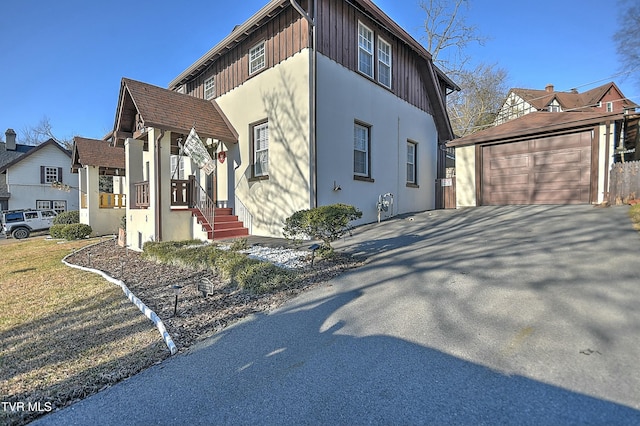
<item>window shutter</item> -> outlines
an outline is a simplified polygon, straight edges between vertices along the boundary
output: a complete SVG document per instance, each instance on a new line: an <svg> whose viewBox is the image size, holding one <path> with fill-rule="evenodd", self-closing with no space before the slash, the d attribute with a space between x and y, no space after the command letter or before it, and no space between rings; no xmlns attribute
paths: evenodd
<svg viewBox="0 0 640 426"><path fill-rule="evenodd" d="M58 182L62 183L63 182L62 171L63 170L62 167L59 167L58 170Z"/></svg>
<svg viewBox="0 0 640 426"><path fill-rule="evenodd" d="M45 168L44 166L40 166L40 183L43 184L45 183Z"/></svg>

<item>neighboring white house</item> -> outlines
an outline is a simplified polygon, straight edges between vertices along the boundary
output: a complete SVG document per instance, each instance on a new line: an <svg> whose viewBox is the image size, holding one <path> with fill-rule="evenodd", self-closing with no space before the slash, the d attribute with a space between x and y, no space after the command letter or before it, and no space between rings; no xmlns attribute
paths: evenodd
<svg viewBox="0 0 640 426"><path fill-rule="evenodd" d="M7 157L13 153L14 158L0 166L0 174L4 175L6 186L6 205L2 207L9 210L22 209L53 209L59 212L78 209L78 180L77 175L72 175L69 170L69 165L71 154L52 139L26 150L24 145L15 144L15 132L7 132L3 155ZM21 152L22 150L22 155L14 155Z"/></svg>
<svg viewBox="0 0 640 426"><path fill-rule="evenodd" d="M453 137L445 106L447 92L459 88L433 65L430 53L369 0L338 1L318 0L315 13L309 1L272 0L170 83L169 90L128 79L122 81L111 142L126 149L127 238L132 247L140 249L145 241L203 237L214 238L234 236L228 210L216 210L202 215L202 194L207 194L214 206L230 208L252 235L281 237L284 220L296 211L334 203L352 204L364 212L360 223L377 221L380 195L394 203L382 216L437 208L435 180L444 177L446 149L444 144ZM218 167L209 177L184 157L185 176L176 176L176 158L193 125Z"/></svg>

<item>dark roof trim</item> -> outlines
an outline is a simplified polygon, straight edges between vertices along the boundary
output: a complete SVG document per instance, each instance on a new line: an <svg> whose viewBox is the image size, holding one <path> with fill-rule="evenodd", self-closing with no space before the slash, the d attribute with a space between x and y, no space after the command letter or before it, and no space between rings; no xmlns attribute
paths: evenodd
<svg viewBox="0 0 640 426"><path fill-rule="evenodd" d="M48 146L52 145L59 149L66 155L71 159L71 152L68 151L61 146L51 138L41 144L36 146L23 155L6 164L0 168L0 173L5 172L9 168L35 153L43 149Z"/></svg>
<svg viewBox="0 0 640 426"><path fill-rule="evenodd" d="M493 143L501 143L514 141L518 139L529 138L539 135L544 135L591 127L609 121L622 120L626 115L623 113L617 113L599 114L595 116L591 113L569 112L550 113L548 112L533 112L511 121L462 138L453 140L447 143L446 147L459 147ZM503 134L495 135L493 130L506 125L517 126L516 121L527 118L532 119L533 114L572 114L571 120L538 126L526 127L520 129L516 128L512 131Z"/></svg>

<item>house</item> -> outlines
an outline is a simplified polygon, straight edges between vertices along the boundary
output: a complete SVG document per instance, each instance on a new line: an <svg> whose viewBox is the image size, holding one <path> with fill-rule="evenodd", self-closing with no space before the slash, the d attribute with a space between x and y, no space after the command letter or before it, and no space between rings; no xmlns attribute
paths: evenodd
<svg viewBox="0 0 640 426"><path fill-rule="evenodd" d="M89 224L96 235L117 234L122 218L125 214L126 201L125 192L126 181L125 172L125 154L123 148L113 147L108 141L84 138L75 136L73 140L73 146L71 159L72 173L78 174L80 207L79 214L81 223Z"/></svg>
<svg viewBox="0 0 640 426"><path fill-rule="evenodd" d="M533 112L502 124L449 142L447 146L456 149L456 206L461 207L487 205L600 203L605 200L609 189L609 172L613 162L637 160L639 114L596 112Z"/></svg>
<svg viewBox="0 0 640 426"><path fill-rule="evenodd" d="M51 138L38 146L29 146L16 143L16 132L9 128L5 134L6 140L4 144L0 144L0 206L1 210L32 209L53 209L59 212L78 209L77 185L77 177L66 172L71 154Z"/></svg>
<svg viewBox="0 0 640 426"><path fill-rule="evenodd" d="M494 125L499 125L526 114L537 111L560 112L600 112L604 113L613 112L617 113L634 112L638 105L626 98L614 82L610 82L580 94L575 88L568 92L561 92L555 91L554 86L550 84L546 86L544 90L513 88L509 91L505 101L497 114Z"/></svg>
<svg viewBox="0 0 640 426"><path fill-rule="evenodd" d="M445 106L447 92L459 88L433 65L430 54L370 0L272 0L173 80L167 90L127 78L122 79L113 131L108 141L125 149L127 238L134 249L140 249L145 241L193 238L216 238L246 234L281 237L284 220L296 211L334 203L350 203L364 212L360 223L376 221L380 216L437 208L435 178L444 177L446 150L444 144L453 137ZM207 175L185 151L185 145L193 139L192 127L200 138L198 161L208 153L211 173Z"/></svg>

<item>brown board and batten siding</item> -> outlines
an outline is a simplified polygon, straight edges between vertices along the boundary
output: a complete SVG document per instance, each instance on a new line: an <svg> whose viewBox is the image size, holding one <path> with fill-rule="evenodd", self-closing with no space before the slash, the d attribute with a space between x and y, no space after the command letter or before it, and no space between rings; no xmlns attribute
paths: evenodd
<svg viewBox="0 0 640 426"><path fill-rule="evenodd" d="M425 59L421 57L401 40L362 11L357 9L349 2L342 0L319 0L318 5L318 52L351 70L358 73L358 22L361 22L374 32L374 68L377 68L377 37L381 37L392 46L392 86L391 91L397 96L429 114L434 114L419 67L426 67ZM361 74L363 78L370 79L367 75ZM385 86L379 86L389 90Z"/></svg>
<svg viewBox="0 0 640 426"><path fill-rule="evenodd" d="M272 67L301 51L309 46L309 25L292 6L288 6L272 17L242 41L222 55L207 69L188 82L186 93L195 97L204 98L204 81L215 75L216 97L223 95L244 83L259 72L249 75L249 50L261 42L265 42L265 70Z"/></svg>

